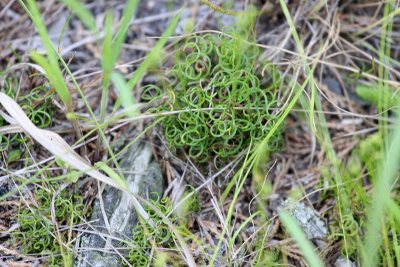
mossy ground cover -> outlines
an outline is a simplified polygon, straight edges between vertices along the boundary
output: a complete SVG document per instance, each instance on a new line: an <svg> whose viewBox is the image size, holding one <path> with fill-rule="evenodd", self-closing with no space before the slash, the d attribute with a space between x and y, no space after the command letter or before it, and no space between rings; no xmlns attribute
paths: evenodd
<svg viewBox="0 0 400 267"><path fill-rule="evenodd" d="M394 0L383 3L304 1L289 3L282 1L228 1L222 6L210 1L121 1L96 3L88 1L0 1L0 90L16 103L10 110L9 99L1 93L0 135L0 265L41 264L71 266L86 248L79 247L80 238L88 229L91 206L101 187L93 177L124 190L123 170L119 169L118 161L126 147L116 151L109 146L123 134L127 123L138 123L134 135L152 144L154 156L161 165L167 186L165 195L149 201L140 199L142 216L132 235L121 241L130 248L119 255L131 266L181 266L185 265L218 266L334 266L342 262L359 266L397 266L400 256L398 223L400 219L398 182L399 130L397 119L399 67L397 56L399 9ZM282 209L288 199L293 203L300 203L323 225L325 236L310 240L289 211ZM40 136L29 133L37 128L56 133L71 146L76 146L72 160L61 153L54 156L55 147L66 148L57 136L42 131L54 147L44 147ZM102 171L82 171L78 163L88 162ZM33 124L22 126L16 104ZM124 145L130 145L134 140L125 140Z"/></svg>

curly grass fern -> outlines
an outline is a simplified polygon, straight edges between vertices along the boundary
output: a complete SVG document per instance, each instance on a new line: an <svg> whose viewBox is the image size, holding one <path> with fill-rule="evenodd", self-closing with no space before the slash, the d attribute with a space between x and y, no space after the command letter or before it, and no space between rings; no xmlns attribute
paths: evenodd
<svg viewBox="0 0 400 267"><path fill-rule="evenodd" d="M159 248L164 248L171 249L170 253L167 255L172 259L174 255L173 250L177 248L174 241L175 236L167 224L153 209L145 205L144 207L156 225L152 226L146 222L143 224L139 223L132 231L132 242L128 243L130 249L128 257L128 261L134 266L141 267L149 266L152 262L150 257L154 244ZM173 206L168 197L160 199L159 195L157 193L153 192L157 197L155 200L150 198L149 202L155 206L174 223L179 231L187 235L192 234L186 229L187 223L185 218L180 216L173 210ZM194 192L192 187L189 187L189 190L185 191L185 195L190 193L194 193L192 198L186 203L186 206L188 213L193 212L199 212L200 210L198 195ZM150 242L150 238L154 243Z"/></svg>
<svg viewBox="0 0 400 267"><path fill-rule="evenodd" d="M18 103L25 112L31 121L39 128L46 128L51 124L54 107L51 102L51 94L47 94L50 89L44 84L33 88L27 92L22 90L18 93L19 84L17 76L14 74L8 74L5 72L0 72L0 90L17 101ZM0 135L0 151L7 151L13 142L22 143L28 140L27 137L20 139L18 134L11 134L9 135ZM0 126L6 125L4 118L0 115Z"/></svg>
<svg viewBox="0 0 400 267"><path fill-rule="evenodd" d="M19 227L12 235L16 244L21 244L21 251L27 254L31 253L50 257L48 258L48 266L59 266L63 265L63 259L59 254L61 251L61 246L57 237L55 226L52 221L51 209L54 207L54 217L59 225L75 225L81 222L81 218L85 216L86 210L82 197L75 192L73 194L66 188L56 195L53 202L53 192L59 189L59 184L51 184L51 191L40 187L35 188L35 195L38 206L31 205L30 209L27 207L19 211L17 218ZM65 231L60 236L63 243L68 243L69 241ZM53 231L53 235L49 234Z"/></svg>
<svg viewBox="0 0 400 267"><path fill-rule="evenodd" d="M169 142L171 147L183 148L190 157L201 163L211 159L215 162L225 161L234 158L249 146L250 142L256 142L263 139L268 133L278 118L274 109L281 103L277 98L278 88L281 83L280 73L271 63L267 75L261 75L261 69L266 66L257 61L259 54L258 49L246 42L235 28L227 28L217 36L210 34L190 36L183 44L178 46L175 56L175 64L167 73L162 84L162 89L154 85L149 85L143 88L142 99L149 100L160 99L159 105L151 111L159 113L169 113L162 122L166 138ZM269 143L268 149L273 152L283 145L282 134L283 128L281 126Z"/></svg>

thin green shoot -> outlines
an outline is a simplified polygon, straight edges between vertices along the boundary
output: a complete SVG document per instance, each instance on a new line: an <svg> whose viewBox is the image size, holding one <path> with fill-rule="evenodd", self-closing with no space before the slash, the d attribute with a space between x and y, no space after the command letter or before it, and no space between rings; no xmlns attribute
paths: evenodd
<svg viewBox="0 0 400 267"><path fill-rule="evenodd" d="M58 62L57 58L54 53L55 49L49 38L46 28L42 19L38 8L36 4L35 0L27 0L27 2L29 9L26 6L22 0L19 0L20 3L30 17L34 23L42 40L44 46L47 54L48 62L41 56L36 53L31 54L34 60L38 60L39 65L43 64L42 66L46 71L47 74L50 81L53 85L56 91L65 105L66 105L68 109L71 109L72 100L68 88L64 82L63 78Z"/></svg>
<svg viewBox="0 0 400 267"><path fill-rule="evenodd" d="M179 20L182 13L181 9L175 18L174 18L168 27L165 31L160 39L153 48L151 52L150 52L137 70L132 77L128 82L128 86L131 90L133 89L150 66L158 62L160 58L160 55L165 44L168 40L168 39L173 33L173 31Z"/></svg>
<svg viewBox="0 0 400 267"><path fill-rule="evenodd" d="M95 36L98 40L99 38L99 32L97 28L95 20L93 16L89 10L83 5L81 1L77 0L58 0L61 2L65 4L68 8L74 12L74 13L84 24Z"/></svg>
<svg viewBox="0 0 400 267"><path fill-rule="evenodd" d="M66 29L72 16L72 14L70 14L67 18L66 22L65 22L60 35L58 39L58 42L57 51L60 52L60 47L61 41L64 35Z"/></svg>

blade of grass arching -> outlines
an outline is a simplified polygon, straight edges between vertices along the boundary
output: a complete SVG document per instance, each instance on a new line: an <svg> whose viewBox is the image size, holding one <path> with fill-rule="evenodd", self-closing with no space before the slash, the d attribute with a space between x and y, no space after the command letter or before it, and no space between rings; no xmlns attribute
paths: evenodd
<svg viewBox="0 0 400 267"><path fill-rule="evenodd" d="M50 81L63 102L70 110L72 102L68 88L64 82L63 78L58 62L57 58L54 53L55 48L53 46L49 37L45 26L38 8L36 4L35 0L27 0L29 10L22 0L19 0L20 3L32 20L41 38L42 42L47 54L48 61L47 68L46 72ZM44 63L46 61L41 59L41 63ZM40 57L36 56L35 58L37 59ZM35 55L35 53L32 54Z"/></svg>
<svg viewBox="0 0 400 267"><path fill-rule="evenodd" d="M132 91L136 85L141 77L142 77L149 67L157 62L161 59L161 55L162 49L170 36L171 36L175 27L179 20L182 13L182 9L173 20L165 31L160 39L153 48L151 52L150 52L137 70L132 77L128 82L128 86Z"/></svg>
<svg viewBox="0 0 400 267"><path fill-rule="evenodd" d="M385 205L391 211L393 211L392 215L398 220L400 219L400 213L398 205L393 203L390 196L391 188L397 172L400 158L400 118L397 117L394 129L390 138L389 148L382 158L380 171L380 175L377 176L377 181L374 186L373 197L370 205L367 210L367 221L365 238L363 242L363 248L361 256L361 266L369 267L370 266L376 266L378 248L383 240L380 236L381 222L381 217L384 217Z"/></svg>
<svg viewBox="0 0 400 267"><path fill-rule="evenodd" d="M54 87L54 88L61 88L65 87L65 90L63 89L59 92L56 90L63 102L66 106L69 101L70 103L70 98L69 91L65 84L60 72L54 70L53 66L45 59L45 57L39 54L34 51L30 52L30 57L45 70L48 79Z"/></svg>
<svg viewBox="0 0 400 267"><path fill-rule="evenodd" d="M311 267L320 267L325 266L320 258L315 251L315 248L293 218L285 211L281 210L279 214L280 219L290 234L291 237L293 237L300 249L302 251L307 262Z"/></svg>
<svg viewBox="0 0 400 267"><path fill-rule="evenodd" d="M257 211L247 218L239 227L233 235L231 239L229 241L229 246L230 250L232 248L237 237L247 224L251 222L255 217L259 215L263 215L268 216L262 211ZM230 256L231 255L231 251L229 251Z"/></svg>
<svg viewBox="0 0 400 267"><path fill-rule="evenodd" d="M96 28L96 23L94 18L90 11L79 1L77 0L58 0L61 2L65 4L68 8L74 12L74 13L84 24L95 36L96 37L98 37L99 33L97 27Z"/></svg>
<svg viewBox="0 0 400 267"><path fill-rule="evenodd" d="M310 70L304 50L296 29L288 9L284 0L280 0L281 7L284 14L289 25L293 38L295 42L305 69L307 77L313 77L313 72ZM313 130L315 126L314 117L314 106L316 90L315 88L315 84L312 79L309 82L311 89L311 98L309 108L309 118L310 128Z"/></svg>

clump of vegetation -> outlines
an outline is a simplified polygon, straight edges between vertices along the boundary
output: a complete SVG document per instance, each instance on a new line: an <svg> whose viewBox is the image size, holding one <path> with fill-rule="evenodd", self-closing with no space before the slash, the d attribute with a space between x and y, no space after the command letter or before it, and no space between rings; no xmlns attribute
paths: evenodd
<svg viewBox="0 0 400 267"><path fill-rule="evenodd" d="M361 245L362 238L360 238L360 233L362 233L367 222L366 212L368 204L371 200L364 186L366 180L373 184L377 181L378 165L381 161L383 144L382 136L379 132L369 136L360 142L359 146L355 149L345 165L341 167L341 175L343 179L343 185L341 193L345 193L349 198L349 207L340 206L339 202L336 203L334 212L342 214L343 230L344 235L339 235L334 238L347 239L342 244L342 253L344 256L349 255L351 259L356 260L358 256L357 254ZM330 168L324 167L319 171L324 179L320 182L328 181L332 188L335 183ZM337 215L333 226L335 230L332 232L337 233L341 231L339 215ZM333 189L324 192L322 197L328 199L334 196L336 193ZM363 175L365 170L367 175Z"/></svg>
<svg viewBox="0 0 400 267"><path fill-rule="evenodd" d="M145 209L155 224L152 227L148 222L138 223L137 225L133 230L132 243L128 244L131 248L128 258L129 262L134 266L148 266L151 260L150 258L151 252L155 247L162 248L175 248L174 234L167 224L151 207L144 205ZM178 215L177 212L172 210L173 206L168 197L160 199L157 193L152 193L157 195L157 199L149 199L150 203L159 209L163 214L167 216L180 232L190 235L190 233L186 228L186 222L185 218ZM184 197L191 193L193 194L184 203L186 210L186 215L192 212L199 212L200 210L198 195L194 192L192 186L185 192ZM167 258L173 258L173 254L169 253Z"/></svg>
<svg viewBox="0 0 400 267"><path fill-rule="evenodd" d="M50 125L54 108L50 100L51 94L47 93L51 90L44 84L32 88L28 91L19 90L18 78L14 75L9 75L5 73L0 73L0 90L9 96L17 102L25 112L29 118L37 127L44 128ZM18 159L22 152L22 148L17 147L18 145L28 140L28 137L20 138L20 135L16 134L0 134L0 151L7 151L10 147L10 145L14 145L13 150L9 150L13 156L11 161L8 158L8 163L15 160ZM0 115L0 127L6 125L5 119Z"/></svg>
<svg viewBox="0 0 400 267"><path fill-rule="evenodd" d="M75 192L71 193L67 187L54 196L55 192L59 191L59 185L54 183L47 189L43 187L35 187L35 198L38 205L31 205L19 211L17 218L19 227L16 232L12 234L16 244L21 244L20 250L26 254L31 253L50 257L48 263L51 266L60 266L73 259L73 253L71 253L59 243L69 244L73 234L68 230L61 229L57 229L54 223L54 218L58 225L74 225L79 224L86 213L86 209L81 196ZM53 217L51 210L54 206L54 212Z"/></svg>
<svg viewBox="0 0 400 267"><path fill-rule="evenodd" d="M211 159L215 162L225 161L234 158L247 148L251 142L256 142L263 139L270 131L278 117L275 109L281 104L277 98L278 90L281 84L281 76L276 67L271 64L258 64L259 50L245 39L238 29L232 28L226 28L223 32L217 36L210 34L190 36L183 44L178 46L175 58L175 64L167 73L161 89L154 85L149 85L143 88L142 98L146 100L162 99L157 107L151 110L154 112L167 114L162 123L165 130L165 135L171 147L183 147L190 157L201 163ZM282 147L283 142L281 134L284 127L280 127L269 142L268 149L274 151Z"/></svg>

